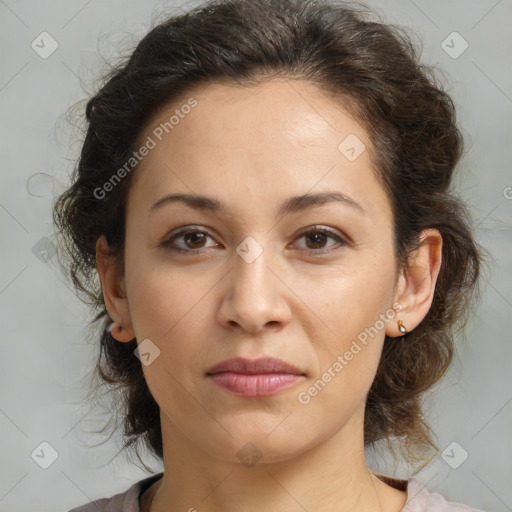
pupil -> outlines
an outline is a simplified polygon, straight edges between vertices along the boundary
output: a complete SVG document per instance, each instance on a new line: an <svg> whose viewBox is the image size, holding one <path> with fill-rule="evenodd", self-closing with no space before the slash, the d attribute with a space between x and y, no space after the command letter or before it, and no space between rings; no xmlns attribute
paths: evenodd
<svg viewBox="0 0 512 512"><path fill-rule="evenodd" d="M204 234L202 233L194 233L192 234L191 234L187 237L189 241L192 239L192 244L194 244L200 242L204 238ZM197 240L197 238L194 240L195 237L199 237L199 240Z"/></svg>
<svg viewBox="0 0 512 512"><path fill-rule="evenodd" d="M316 233L318 234L311 235L307 238L314 239L313 243L316 244L320 243L320 245L324 236L325 238L325 234L323 233Z"/></svg>

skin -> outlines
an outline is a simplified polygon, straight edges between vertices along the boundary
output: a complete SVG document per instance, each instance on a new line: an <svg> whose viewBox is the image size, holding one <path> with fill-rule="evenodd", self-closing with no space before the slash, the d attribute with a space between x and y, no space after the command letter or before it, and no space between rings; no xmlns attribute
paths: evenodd
<svg viewBox="0 0 512 512"><path fill-rule="evenodd" d="M189 92L199 103L142 161L134 174L127 201L125 267L124 275L109 255L104 236L97 243L97 266L109 315L124 327L112 333L121 342L150 339L161 353L151 364L142 366L150 391L160 407L164 452L164 476L143 495L143 510L159 511L250 512L266 510L322 512L337 511L400 511L408 497L368 472L364 453L363 428L365 401L379 362L385 336L400 336L396 319L401 319L410 332L421 322L430 308L441 261L442 236L434 228L422 232L423 245L413 254L407 269L398 269L393 254L393 228L390 201L373 174L368 133L333 99L312 83L275 78L251 89L220 81ZM263 399L237 397L214 384L205 374L212 365L235 356L281 358L300 368L306 374L297 385ZM309 389L362 332L399 302L401 309L308 404L299 403L298 394ZM366 212L341 203L331 203L281 217L276 210L288 197L330 190L346 194L359 203ZM180 192L213 196L227 205L227 213L195 210L181 203L169 203L151 213L151 206L166 194ZM208 238L182 237L174 240L174 246L189 251L199 248L200 254L180 254L160 245L181 227L193 225L189 230L208 229ZM337 149L348 134L355 134L368 148L352 162ZM140 142L187 100L163 107L140 132ZM264 251L249 264L235 250L250 235ZM351 241L343 246L335 239L300 235L299 230L317 225ZM253 443L262 455L255 465L247 466L236 454L248 443Z"/></svg>

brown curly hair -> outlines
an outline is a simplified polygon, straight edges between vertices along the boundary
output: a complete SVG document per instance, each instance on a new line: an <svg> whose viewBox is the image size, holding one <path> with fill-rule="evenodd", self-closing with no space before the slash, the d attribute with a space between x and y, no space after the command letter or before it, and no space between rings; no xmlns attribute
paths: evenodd
<svg viewBox="0 0 512 512"><path fill-rule="evenodd" d="M97 371L110 392L118 391L124 420L125 449L140 439L155 456L163 458L159 409L146 384L139 359L133 355L137 340L120 344L108 333L109 319L96 270L95 248L98 238L105 234L111 249L123 269L126 196L135 168L103 199L93 193L130 159L142 127L160 107L175 100L193 87L226 78L246 87L278 76L313 82L334 98L348 98L347 108L369 133L373 146L370 150L377 177L392 201L395 259L400 266L406 266L410 252L418 247L418 235L424 228L437 228L443 237L442 262L431 309L416 329L398 338L386 338L379 367L367 398L364 431L365 447L382 440L400 439L400 450L409 462L426 449L437 449L421 406L422 395L444 375L454 355L454 336L465 324L478 292L484 250L474 240L469 212L451 189L453 171L462 154L463 139L456 125L454 103L439 83L432 68L420 64L418 51L405 29L382 22L365 5L323 0L212 0L185 13L168 18L147 33L126 59L107 74L99 91L88 100L86 108L86 134L69 189L57 198L53 213L66 258L64 266L79 296L92 306L96 315L91 324L102 321Z"/></svg>

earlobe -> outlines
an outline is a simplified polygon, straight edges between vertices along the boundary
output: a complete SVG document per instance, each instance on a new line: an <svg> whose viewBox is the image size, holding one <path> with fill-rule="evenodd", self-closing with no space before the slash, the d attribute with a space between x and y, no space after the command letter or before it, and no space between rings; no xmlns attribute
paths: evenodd
<svg viewBox="0 0 512 512"><path fill-rule="evenodd" d="M127 330L123 328L122 323L114 321L108 326L107 330L111 335L113 337L118 341L125 342L130 341L135 337L128 334Z"/></svg>
<svg viewBox="0 0 512 512"><path fill-rule="evenodd" d="M110 326L109 331L118 341L131 341L135 336L132 327L128 306L127 298L124 291L123 278L114 257L111 253L109 245L104 234L98 240L96 244L96 266L100 278L105 306L114 323Z"/></svg>
<svg viewBox="0 0 512 512"><path fill-rule="evenodd" d="M386 330L387 335L393 337L403 336L406 332L411 331L419 324L427 314L432 304L436 285L442 262L442 237L438 230L433 228L429 228L422 231L419 237L421 244L411 255L408 266L399 277L400 282L397 287L396 301L403 305L395 325L391 323ZM405 331L402 326L407 326Z"/></svg>

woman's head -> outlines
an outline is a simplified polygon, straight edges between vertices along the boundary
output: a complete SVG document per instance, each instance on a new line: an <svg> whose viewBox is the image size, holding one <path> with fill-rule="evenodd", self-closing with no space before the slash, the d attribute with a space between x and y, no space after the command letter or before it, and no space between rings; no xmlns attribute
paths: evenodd
<svg viewBox="0 0 512 512"><path fill-rule="evenodd" d="M398 30L369 20L340 3L266 0L251 1L215 1L156 27L140 43L129 60L117 69L87 105L88 128L73 185L55 206L55 221L69 240L72 277L79 290L87 292L100 310L97 319L104 319L99 366L102 378L125 388L125 433L131 442L142 436L156 455L163 455L159 409L170 421L163 427L173 439L183 434L188 442L215 456L231 459L248 441L257 446L265 460L281 460L312 448L340 431L361 434L366 445L400 436L409 455L432 444L420 407L420 396L444 374L453 356L453 327L462 319L478 276L480 258L464 208L450 191L451 176L463 148L451 101L420 64L412 46ZM237 356L252 358L269 356L287 360L304 374L296 385L268 398L238 397L216 385L208 372L215 363ZM109 332L109 316L124 325L118 342ZM133 353L142 342L153 360L146 366ZM313 195L332 194L316 205L311 206ZM410 331L402 336L396 321L401 318ZM170 194L187 194L187 200L171 200ZM104 290L94 280L97 266ZM193 202L190 195L212 198Z"/></svg>

